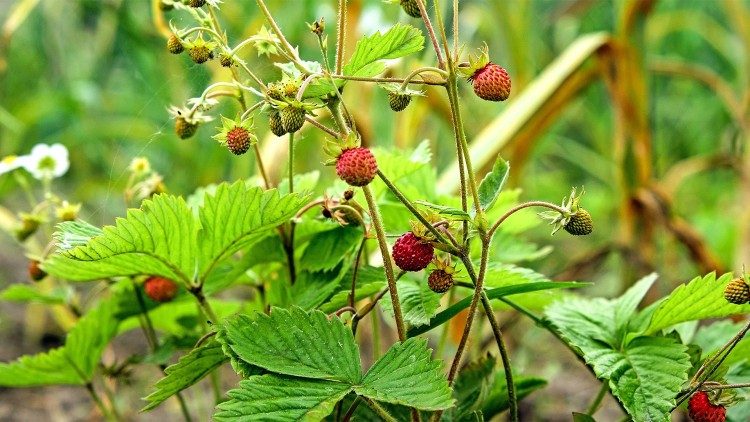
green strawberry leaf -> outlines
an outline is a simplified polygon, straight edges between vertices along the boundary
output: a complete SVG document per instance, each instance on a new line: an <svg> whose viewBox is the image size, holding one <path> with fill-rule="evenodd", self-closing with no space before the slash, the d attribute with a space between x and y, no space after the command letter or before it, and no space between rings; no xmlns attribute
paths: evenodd
<svg viewBox="0 0 750 422"><path fill-rule="evenodd" d="M340 227L315 234L310 240L299 261L300 268L312 271L326 271L334 269L339 263L352 253L361 242L363 233L361 228L348 226L344 227Z"/></svg>
<svg viewBox="0 0 750 422"><path fill-rule="evenodd" d="M456 400L456 406L447 412L444 419L455 420L460 420L477 410L481 410L482 405L489 394L491 388L494 380L493 374L495 371L496 359L490 354L470 363L461 369L454 383L454 391L453 395Z"/></svg>
<svg viewBox="0 0 750 422"><path fill-rule="evenodd" d="M109 302L104 302L84 315L72 330L68 333L65 345L45 353L28 356L24 356L13 362L7 363L0 363L0 386L17 387L23 387L60 384L84 385L92 379L95 370L100 360L103 350L116 333L117 327L117 320L113 317L113 313Z"/></svg>
<svg viewBox="0 0 750 422"><path fill-rule="evenodd" d="M333 411L335 404L351 391L351 386L347 383L319 380L308 380L275 374L271 375L254 376L240 382L238 388L228 392L229 400L218 405L218 412L213 415L213 419L217 421L255 421L259 420L276 421L319 421L323 419Z"/></svg>
<svg viewBox="0 0 750 422"><path fill-rule="evenodd" d="M422 326L429 323L432 318L439 307L441 295L436 293L431 290L426 282L421 282L411 279L408 279L398 282L397 287L403 318L410 326ZM390 300L380 300L380 304L383 310L386 315L393 315L392 304Z"/></svg>
<svg viewBox="0 0 750 422"><path fill-rule="evenodd" d="M424 46L424 37L419 29L408 25L396 24L383 34L380 31L359 40L349 61L343 68L344 74L351 76L370 77L378 75L385 70L385 66L381 61L385 59L393 59L405 56L422 50Z"/></svg>
<svg viewBox="0 0 750 422"><path fill-rule="evenodd" d="M187 354L181 357L177 363L166 368L165 373L165 377L156 382L155 386L156 390L144 399L150 403L140 411L147 411L156 407L170 397L198 382L212 371L224 363L228 360L227 356L223 353L221 344L213 339L203 345L192 350Z"/></svg>
<svg viewBox="0 0 750 422"><path fill-rule="evenodd" d="M687 347L679 343L673 338L644 336L625 341L628 336L622 332L627 323L622 317L632 311L655 277L647 277L638 283L618 300L594 299L573 299L557 302L547 308L546 315L563 339L577 350L599 378L608 380L611 391L620 401L634 420L667 420L677 394L687 379L690 363Z"/></svg>
<svg viewBox="0 0 750 422"><path fill-rule="evenodd" d="M496 299L501 297L549 289L574 288L584 287L589 285L589 283L568 282L533 282L513 285L487 290L487 294L490 299ZM457 302L431 318L429 324L419 327L413 327L408 330L408 336L413 337L429 331L439 326L448 321L464 309L469 307L472 298L469 296Z"/></svg>
<svg viewBox="0 0 750 422"><path fill-rule="evenodd" d="M443 374L441 362L432 360L430 350L425 339L411 338L402 343L398 343L391 347L387 353L373 365L362 380L361 384L354 386L354 391L358 394L379 401L407 406L422 410L436 410L447 409L453 406L454 401L451 395L451 390Z"/></svg>
<svg viewBox="0 0 750 422"><path fill-rule="evenodd" d="M202 280L221 261L243 248L259 240L275 227L291 218L304 203L306 199L297 195L280 196L276 190L265 191L257 187L249 187L242 181L230 185L221 183L212 193L203 196L197 220L183 198L162 194L143 202L141 209L129 210L126 217L118 219L115 226L106 226L100 235L91 238L84 244L85 236L79 235L77 246L70 249L71 241L59 244L59 251L42 265L48 273L73 281L84 281L111 277L145 274L158 275L188 283L197 275ZM55 237L68 240L72 225L65 225ZM80 234L83 229L76 228Z"/></svg>
<svg viewBox="0 0 750 422"><path fill-rule="evenodd" d="M225 320L223 324L232 349L242 360L270 371L282 374L302 377L334 380L356 384L361 380L361 367L358 347L350 330L337 318L328 321L327 315L319 311L306 312L299 308L295 307L290 309L273 308L270 315L255 313L251 315L236 315Z"/></svg>
<svg viewBox="0 0 750 422"><path fill-rule="evenodd" d="M711 273L703 277L696 277L688 283L679 286L657 307L645 332L647 334L653 334L671 326L686 321L726 317L733 315L750 313L750 304L740 305L731 304L724 299L723 294L724 289L732 278L732 274L727 273L717 279L715 273Z"/></svg>
<svg viewBox="0 0 750 422"><path fill-rule="evenodd" d="M41 303L50 305L61 304L65 304L72 293L71 289L63 288L57 288L48 293L43 293L33 286L25 284L13 284L6 289L0 292L0 299L15 302L22 302Z"/></svg>
<svg viewBox="0 0 750 422"><path fill-rule="evenodd" d="M478 188L478 195L481 208L485 211L489 210L495 203L507 180L510 168L509 163L498 156L491 171L487 174L481 182Z"/></svg>

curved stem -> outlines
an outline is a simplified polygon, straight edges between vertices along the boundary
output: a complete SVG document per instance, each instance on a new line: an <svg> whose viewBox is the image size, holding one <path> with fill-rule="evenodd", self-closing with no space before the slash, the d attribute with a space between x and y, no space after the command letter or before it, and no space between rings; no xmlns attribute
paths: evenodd
<svg viewBox="0 0 750 422"><path fill-rule="evenodd" d="M408 84L412 82L410 81L419 74L425 72L433 72L438 74L444 78L448 78L448 72L444 71L444 70L433 67L421 67L416 69L408 74L404 79L401 85L401 89L405 89Z"/></svg>
<svg viewBox="0 0 750 422"><path fill-rule="evenodd" d="M406 333L394 275L391 258L382 223L381 216L369 185L362 188L367 201L373 226L375 230L383 261L384 268L388 284L388 289L390 293L392 304L399 340L403 342L406 340Z"/></svg>
<svg viewBox="0 0 750 422"><path fill-rule="evenodd" d="M487 236L491 237L501 224L509 217L516 212L525 208L534 207L545 207L563 214L569 213L566 209L557 205L548 202L542 201L531 201L524 203L520 204L514 207L509 210L495 222L488 232Z"/></svg>
<svg viewBox="0 0 750 422"><path fill-rule="evenodd" d="M323 76L323 74L319 73L315 73L306 77L304 81L300 87L296 95L296 101L302 101L303 95L305 91L311 82L316 79Z"/></svg>
<svg viewBox="0 0 750 422"><path fill-rule="evenodd" d="M331 129L309 116L305 116L305 120L310 123L317 128L329 135L337 139L339 139L343 136L341 134Z"/></svg>
<svg viewBox="0 0 750 422"><path fill-rule="evenodd" d="M245 110L241 116L240 120L245 120L249 115L251 113L264 104L264 102L260 101Z"/></svg>
<svg viewBox="0 0 750 422"><path fill-rule="evenodd" d="M363 77L344 75L340 75L331 75L332 78L337 79L358 81L362 82L385 83L403 83L404 79L400 78L374 77ZM446 81L425 81L421 80L419 81L409 81L410 84L432 85L439 86L444 86L446 83Z"/></svg>
<svg viewBox="0 0 750 422"><path fill-rule="evenodd" d="M208 32L218 39L221 40L224 38L217 32L214 29L200 26L201 27L194 27L187 30L183 33L181 34L181 38L186 36L194 32L205 31L203 32Z"/></svg>

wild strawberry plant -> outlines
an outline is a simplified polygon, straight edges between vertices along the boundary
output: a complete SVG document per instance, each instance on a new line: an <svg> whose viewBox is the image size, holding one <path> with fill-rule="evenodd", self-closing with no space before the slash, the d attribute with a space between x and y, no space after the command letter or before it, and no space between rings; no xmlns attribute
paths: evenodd
<svg viewBox="0 0 750 422"><path fill-rule="evenodd" d="M145 396L144 413L174 397L187 421L196 413L181 393L208 376L216 381L226 363L242 378L233 390L222 391L217 381L214 420L487 420L507 410L509 420L519 420L518 401L544 385L544 380L516 374L494 309L502 304L549 331L587 366L603 387L584 412L574 412L574 420L592 420L605 394L611 394L629 417L636 421L667 420L677 408L688 409L694 420L725 420L726 408L742 399L736 392L748 370L746 326L726 321L700 326L695 322L748 313L750 292L743 278L714 274L698 277L643 309L638 306L658 277L647 275L617 299L588 299L560 291L587 285L579 282L554 282L536 272L511 264L539 253L524 246L517 234L540 221L523 212L532 207L544 208L541 218L573 235L589 235L595 222L582 205L583 191L574 189L560 206L544 201L518 202L519 191L504 189L510 165L499 156L491 170L478 181L469 151L459 101L459 85L471 82L474 94L488 101L503 101L512 94L509 72L491 61L488 47L463 61L458 45L458 19L453 24L454 45L450 47L439 1L396 0L414 21L363 37L349 55L344 52L346 0L339 0L334 63L328 63L330 31L321 19L308 26L324 58L302 57L278 25L264 0L255 1L267 24L247 40L229 40L221 26L221 6L217 0L160 0L161 9L195 18L192 27L171 29L166 48L173 54L187 54L196 65L216 60L226 69L227 81L213 83L185 105L170 107L177 137L188 140L215 117L211 109L220 101L237 102L236 116L220 116L221 126L213 138L231 152L227 160L254 153L261 180L239 180L203 187L187 198L166 194L162 178L145 159L133 160L124 197L134 207L112 225L101 229L76 218L77 208L54 196L49 187L59 168L42 169L28 156L7 172L23 166L42 181L46 200L25 215L17 232L19 241L45 237L39 229L57 221L53 240L29 265L30 278L49 284L13 286L2 293L3 299L63 305L78 318L62 347L0 365L0 385L14 387L65 384L85 386L104 416L114 420L123 418L110 389L133 364L156 364L164 373ZM410 152L366 147L347 108L344 93L359 84L377 84L387 92L389 107L397 113L422 97L424 84L444 88L450 105L461 189L457 196L438 194L426 144ZM319 172L298 174L293 167L295 144L306 130L322 131L329 140L324 148L340 182L325 188L318 186ZM288 178L273 187L258 151L260 119L275 137L287 137L289 148ZM131 356L114 363L103 363L103 352L117 335L141 326L150 348L149 357ZM447 364L427 346L429 335L468 309L460 339ZM419 67L401 78L383 78L387 60L402 58L424 49L426 32L435 54L435 66ZM467 362L466 347L479 318L487 320L494 339L492 354ZM388 315L398 339L366 366L360 348L364 342L378 350L387 327L379 326L378 311ZM277 80L262 81L242 59L254 48L281 71ZM98 280L104 288L87 293L72 286ZM375 316L365 339L358 327L367 316ZM728 415L742 421L746 406L729 407ZM231 294L239 286L252 290L243 300ZM51 294L49 287L66 289L64 295ZM435 11L435 26L427 10Z"/></svg>

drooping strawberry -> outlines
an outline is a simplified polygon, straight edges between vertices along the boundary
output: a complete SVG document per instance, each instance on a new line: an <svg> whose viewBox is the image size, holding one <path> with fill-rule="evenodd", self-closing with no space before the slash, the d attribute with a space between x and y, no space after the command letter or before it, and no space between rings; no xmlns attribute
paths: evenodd
<svg viewBox="0 0 750 422"><path fill-rule="evenodd" d="M164 277L152 276L147 279L144 283L144 290L147 296L153 300L162 303L171 301L178 294L178 285L173 281Z"/></svg>
<svg viewBox="0 0 750 422"><path fill-rule="evenodd" d="M511 89L511 79L507 71L502 67L490 61L486 45L479 55L470 57L469 65L460 69L461 73L472 83L475 94L484 100L493 101L504 101L509 97Z"/></svg>
<svg viewBox="0 0 750 422"><path fill-rule="evenodd" d="M726 410L724 406L719 404L713 404L710 400L706 391L698 391L691 396L688 403L688 407L690 418L695 422L724 422L726 419Z"/></svg>
<svg viewBox="0 0 750 422"><path fill-rule="evenodd" d="M434 257L434 248L431 243L419 237L410 231L398 238L394 244L392 252L394 261L399 268L404 271L420 271L427 267Z"/></svg>
<svg viewBox="0 0 750 422"><path fill-rule="evenodd" d="M374 178L377 173L378 167L375 157L369 149L364 147L353 148L345 149L338 157L336 164L336 171L339 177L350 185L359 187L368 185Z"/></svg>

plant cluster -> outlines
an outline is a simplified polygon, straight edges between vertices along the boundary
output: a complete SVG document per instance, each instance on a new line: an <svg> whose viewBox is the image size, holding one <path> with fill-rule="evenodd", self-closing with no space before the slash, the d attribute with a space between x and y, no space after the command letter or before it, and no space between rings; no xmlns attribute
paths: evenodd
<svg viewBox="0 0 750 422"><path fill-rule="evenodd" d="M105 417L122 420L109 379L123 383L132 364L153 364L162 371L142 410L147 412L174 397L187 421L194 417L183 391L210 376L217 400L213 420L487 420L507 410L510 420L519 421L518 401L545 385L545 380L516 374L495 311L500 305L514 310L553 335L586 365L602 386L586 411L574 412L574 420L591 421L608 392L633 421L667 420L681 406L696 421L722 421L741 396L735 390L748 385L732 381L748 373L746 325L722 322L700 327L694 322L750 312L750 291L743 277L735 279L729 274L698 277L643 309L638 306L658 277L647 275L616 299L587 299L559 290L585 287L587 283L557 282L503 260L503 252L519 241L517 233L541 220L524 210L543 207L540 218L572 235L585 236L594 230L594 217L582 206L583 190L573 189L560 205L542 201L518 202L519 191L505 188L510 164L499 156L484 178L477 180L459 102L459 85L468 83L477 97L494 102L512 98L509 71L491 61L487 46L465 60L459 44L458 1L453 1L453 24L445 25L439 0L428 10L425 0L394 0L414 21L363 37L349 55L344 50L347 0L338 0L334 63L329 63L329 30L323 19L307 24L320 49L322 59L301 58L263 0L255 1L267 25L242 41L229 40L221 25L220 0L159 0L162 12L191 15L195 25L184 29L171 25L166 50L203 66L215 60L226 69L227 80L208 85L199 96L169 110L179 142L193 142L200 127L214 120L213 107L223 100L236 102L236 116L224 116L212 139L229 150L228 160L253 151L260 178L205 186L186 198L165 193L164 180L143 157L132 161L124 198L134 206L112 226L99 228L77 218L77 208L53 196L50 181L65 171L53 164L26 168L43 182L45 199L18 228L18 241L50 238L38 228L48 221L50 203L59 208L53 237L29 263L29 277L41 284L14 286L2 293L3 299L61 305L77 319L62 347L0 365L0 386L84 385ZM438 194L426 143L410 153L367 147L346 105L345 94L357 84L378 84L387 94L389 109L399 113L424 94L424 85L442 88L450 104L460 187L458 195ZM317 196L319 172L297 173L293 153L307 130L321 130L330 140L324 148L339 180ZM288 141L288 177L275 186L265 172L257 144L263 139L257 125ZM117 334L140 327L151 349L146 354L105 362L101 355ZM434 357L424 334L442 327L442 346L448 324L465 310L465 321L446 373L441 359ZM418 67L402 78L381 77L387 62L423 50L425 39L422 26L435 53L435 66ZM467 346L480 318L489 324L496 353L466 362ZM251 47L279 68L278 80L262 81L241 58ZM381 356L381 312L388 316L398 338ZM242 379L234 389L221 392L219 369L228 363ZM366 369L359 349L362 340L374 345L374 363ZM86 301L72 285L98 280L105 288L87 293ZM539 308L525 306L524 298L548 293ZM363 340L358 326L371 317L370 338ZM249 290L249 298L240 300L231 292ZM21 167L6 159L7 172ZM176 363L169 365L178 350L185 351Z"/></svg>

